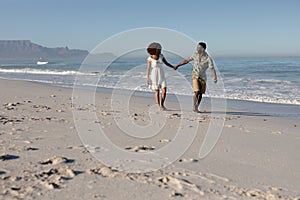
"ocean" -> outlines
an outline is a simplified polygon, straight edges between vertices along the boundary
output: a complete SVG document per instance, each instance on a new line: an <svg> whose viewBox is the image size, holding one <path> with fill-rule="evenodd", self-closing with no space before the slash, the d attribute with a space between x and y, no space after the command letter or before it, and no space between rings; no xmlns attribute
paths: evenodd
<svg viewBox="0 0 300 200"><path fill-rule="evenodd" d="M204 98L220 98L228 100L229 106L235 107L235 103L230 104L234 100L239 102L240 107L244 107L245 104L263 108L271 107L274 113L273 107L277 106L279 110L277 114L281 115L288 114L289 117L300 118L300 58L214 58L215 63L219 80L217 84L213 84L213 79L209 68L207 71L208 86ZM75 80L80 79L80 84L99 88L132 90L145 93L152 92L146 83L147 61L147 56L142 56L137 58L119 58L110 63L107 62L93 63L93 65L82 64L82 61L76 60L63 60L51 61L47 64L43 65L39 65L34 61L0 61L0 78L7 79L32 81L65 87L73 87ZM191 80L192 62L181 67L176 71L165 66L165 71L167 79L169 94L178 95L192 96L193 92L191 84ZM177 64L183 59L179 58L167 58L171 64ZM94 79L97 78L97 83L89 83L90 78ZM284 109L279 108L289 108L288 112Z"/></svg>

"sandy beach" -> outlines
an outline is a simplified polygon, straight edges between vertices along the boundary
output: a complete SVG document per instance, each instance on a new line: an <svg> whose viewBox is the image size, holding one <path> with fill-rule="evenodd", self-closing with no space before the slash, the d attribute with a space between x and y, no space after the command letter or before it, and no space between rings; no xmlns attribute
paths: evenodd
<svg viewBox="0 0 300 200"><path fill-rule="evenodd" d="M0 199L114 199L123 200L127 199L136 200L145 199L149 200L172 199L285 199L300 200L300 157L299 153L300 141L300 121L296 119L283 118L257 114L238 110L228 110L226 115L217 112L212 114L209 107L202 107L203 113L198 114L192 113L190 104L184 104L181 108L177 102L166 101L166 106L171 110L164 112L157 112L154 103L154 98L135 96L130 98L130 112L125 113L120 109L111 109L111 94L107 92L98 92L95 96L95 105L88 105L84 108L73 104L73 89L69 89L22 81L0 80L1 101L0 106ZM97 148L102 149L101 145L92 148L85 145L78 133L78 128L74 122L73 113L74 109L95 113L98 120L92 121L92 125L98 125L113 143L125 152L133 152L142 155L162 148L174 140L174 134L180 130L187 134L189 140L189 129L196 129L196 136L191 141L191 145L173 162L159 169L146 172L136 173L113 166L106 166L92 154ZM147 138L136 138L124 133L116 123L116 119L127 118L142 127L150 124L149 110L164 120L163 127L158 134ZM220 137L211 152L204 158L199 158L199 149L210 126L212 119L223 118L224 123ZM156 123L157 128L163 125Z"/></svg>

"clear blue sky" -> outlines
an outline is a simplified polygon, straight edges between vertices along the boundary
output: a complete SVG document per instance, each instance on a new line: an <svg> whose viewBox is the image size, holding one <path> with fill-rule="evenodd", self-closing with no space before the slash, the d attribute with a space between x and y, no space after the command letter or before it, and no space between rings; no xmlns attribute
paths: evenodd
<svg viewBox="0 0 300 200"><path fill-rule="evenodd" d="M207 41L208 49L216 56L300 56L300 0L253 0L249 1L237 0L197 0L173 1L146 1L140 0L126 1L106 0L108 1L95 0L0 0L0 40L21 39L27 39L44 46L53 47L67 46L70 48L91 50L102 41L118 33L135 28L150 27L159 27L166 28L181 32L191 37L197 41Z"/></svg>

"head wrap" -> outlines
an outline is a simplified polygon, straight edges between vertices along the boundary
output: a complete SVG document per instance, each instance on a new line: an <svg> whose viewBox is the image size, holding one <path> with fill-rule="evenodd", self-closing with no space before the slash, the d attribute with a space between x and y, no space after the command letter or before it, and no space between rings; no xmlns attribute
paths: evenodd
<svg viewBox="0 0 300 200"><path fill-rule="evenodd" d="M161 52L162 46L158 43L154 42L152 43L148 46L147 51L150 55L159 55Z"/></svg>

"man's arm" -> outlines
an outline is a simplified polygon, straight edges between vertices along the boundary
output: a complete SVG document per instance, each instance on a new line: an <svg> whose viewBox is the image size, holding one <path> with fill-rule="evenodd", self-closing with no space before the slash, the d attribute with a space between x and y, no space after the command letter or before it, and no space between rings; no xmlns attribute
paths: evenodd
<svg viewBox="0 0 300 200"><path fill-rule="evenodd" d="M176 70L181 66L186 64L190 62L190 60L192 59L188 58L186 59L174 67L175 71Z"/></svg>
<svg viewBox="0 0 300 200"><path fill-rule="evenodd" d="M217 81L217 77L216 72L214 68L211 68L211 71L214 78L214 82L217 83L218 79Z"/></svg>
<svg viewBox="0 0 300 200"><path fill-rule="evenodd" d="M214 83L217 83L217 78L216 71L215 71L213 59L209 56L208 64L210 69L211 69L211 72L214 78Z"/></svg>

